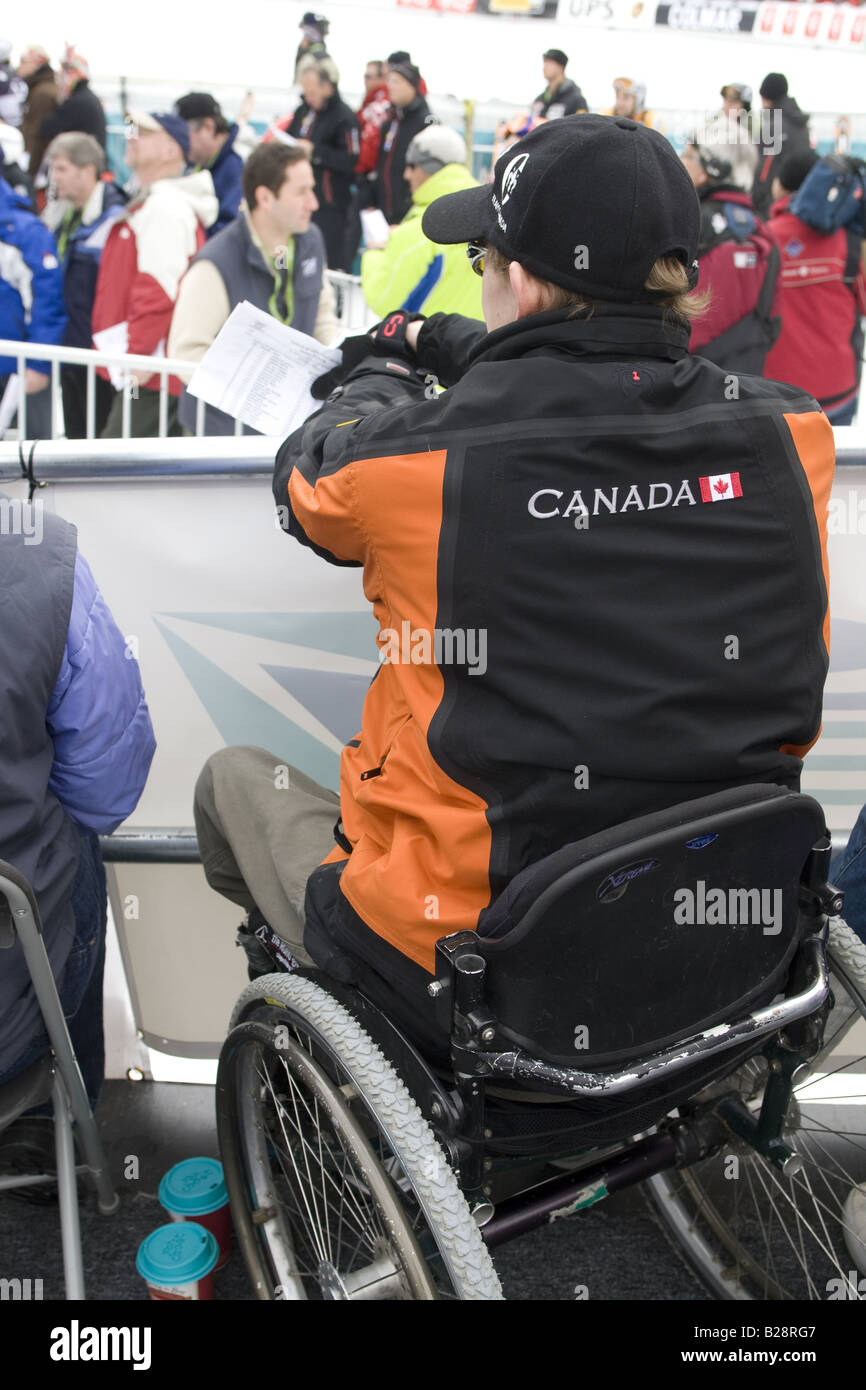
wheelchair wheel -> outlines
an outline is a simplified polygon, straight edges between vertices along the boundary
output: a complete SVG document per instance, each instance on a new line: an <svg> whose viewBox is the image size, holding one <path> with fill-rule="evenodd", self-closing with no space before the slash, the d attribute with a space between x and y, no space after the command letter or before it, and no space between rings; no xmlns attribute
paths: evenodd
<svg viewBox="0 0 866 1390"><path fill-rule="evenodd" d="M220 1146L235 1228L257 1296L262 1299L502 1299L500 1286L483 1239L443 1152L400 1078L354 1017L311 978L276 973L253 981L240 995L220 1059L217 1083L217 1117Z"/></svg>
<svg viewBox="0 0 866 1390"><path fill-rule="evenodd" d="M785 1140L802 1160L802 1169L788 1178L734 1134L722 1151L686 1169L658 1174L646 1183L650 1199L675 1246L718 1298L772 1300L866 1299L866 959L866 947L842 921L832 921L827 955L834 1004L826 1023L823 1050L795 1075L795 1089L786 1122ZM736 1088L753 1113L760 1108L767 1072L765 1058L751 1059L716 1088L719 1094Z"/></svg>

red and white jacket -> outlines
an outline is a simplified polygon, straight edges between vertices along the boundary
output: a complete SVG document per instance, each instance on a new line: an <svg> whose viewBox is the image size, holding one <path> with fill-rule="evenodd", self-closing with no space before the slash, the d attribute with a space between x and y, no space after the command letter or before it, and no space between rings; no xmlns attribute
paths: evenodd
<svg viewBox="0 0 866 1390"><path fill-rule="evenodd" d="M100 350L165 357L167 337L181 279L192 258L205 242L205 229L217 219L219 207L210 172L205 170L193 174L159 180L129 206L111 229L102 254L92 314L93 343ZM96 370L120 389L124 386L122 369L101 367ZM148 389L159 390L160 378L156 374L138 384ZM177 377L168 378L171 395L179 395L183 385Z"/></svg>
<svg viewBox="0 0 866 1390"><path fill-rule="evenodd" d="M359 175L373 173L377 165L382 127L391 110L391 105L387 84L384 82L373 90L357 113L361 128L360 141L360 155L356 170Z"/></svg>
<svg viewBox="0 0 866 1390"><path fill-rule="evenodd" d="M860 263L861 239L841 229L828 235L815 230L788 210L788 196L772 204L770 219L764 229L779 245L782 261L780 277L782 328L779 337L767 356L764 373L767 378L796 385L812 394L826 411L845 405L858 392L862 346L861 316L866 312L866 278Z"/></svg>

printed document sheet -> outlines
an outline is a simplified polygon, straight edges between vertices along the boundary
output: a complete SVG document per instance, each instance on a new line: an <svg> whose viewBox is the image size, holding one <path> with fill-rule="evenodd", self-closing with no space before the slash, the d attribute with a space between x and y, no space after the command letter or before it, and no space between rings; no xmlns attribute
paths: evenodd
<svg viewBox="0 0 866 1390"><path fill-rule="evenodd" d="M237 305L194 372L188 386L189 392L264 434L285 436L295 430L320 404L311 395L310 388L315 379L341 363L341 350L323 347L314 338L286 326L246 301Z"/></svg>

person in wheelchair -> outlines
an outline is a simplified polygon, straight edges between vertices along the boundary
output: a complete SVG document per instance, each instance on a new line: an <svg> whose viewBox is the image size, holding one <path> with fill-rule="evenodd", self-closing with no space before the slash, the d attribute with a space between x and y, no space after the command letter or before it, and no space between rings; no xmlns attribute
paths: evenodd
<svg viewBox="0 0 866 1390"><path fill-rule="evenodd" d="M210 884L253 913L249 930L291 958L358 984L433 1054L444 1038L432 1026L431 980L436 940L463 930L495 932L508 884L563 847L628 819L754 782L798 789L803 755L818 736L828 653L826 517L834 464L833 431L815 401L797 388L745 375L733 376L689 351L700 215L692 183L665 137L630 120L589 115L538 127L499 158L493 184L442 197L425 212L424 231L438 244L464 243L482 285L486 328L458 316L393 313L368 335L343 344L343 366L320 385L326 403L278 451L273 491L285 530L329 563L358 566L379 623L380 666L366 696L360 733L343 750L339 798L293 769L276 778L280 759L260 749L224 749L208 762L196 788L196 826Z"/></svg>

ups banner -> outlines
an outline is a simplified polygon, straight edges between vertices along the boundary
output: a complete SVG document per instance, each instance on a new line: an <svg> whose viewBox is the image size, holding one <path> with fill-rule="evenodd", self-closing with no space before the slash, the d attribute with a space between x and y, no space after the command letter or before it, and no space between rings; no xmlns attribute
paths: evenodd
<svg viewBox="0 0 866 1390"><path fill-rule="evenodd" d="M458 14L519 15L529 17L552 19L556 17L557 9L557 0L397 0L398 7L416 10L438 11L443 13Z"/></svg>

